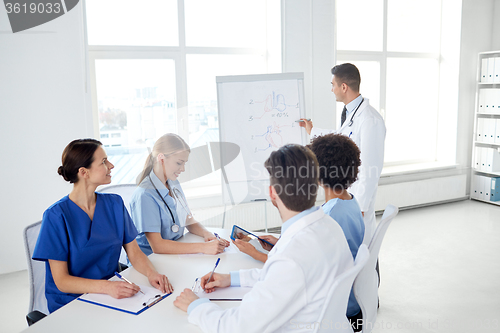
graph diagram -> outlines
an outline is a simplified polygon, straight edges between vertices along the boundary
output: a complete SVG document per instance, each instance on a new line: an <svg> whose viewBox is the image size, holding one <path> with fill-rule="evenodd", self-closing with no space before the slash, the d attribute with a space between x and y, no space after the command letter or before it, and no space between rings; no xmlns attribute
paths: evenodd
<svg viewBox="0 0 500 333"><path fill-rule="evenodd" d="M286 109L292 108L299 109L299 104L298 102L292 105L286 104L286 100L284 95L280 93L277 94L274 90L269 94L262 100L258 100L250 99L249 105L254 105L260 108L260 105L264 104L263 105L262 109L259 110L257 115L249 115L249 121L253 121L255 119L261 119L265 116L268 115L279 118L282 117L288 117L289 115Z"/></svg>

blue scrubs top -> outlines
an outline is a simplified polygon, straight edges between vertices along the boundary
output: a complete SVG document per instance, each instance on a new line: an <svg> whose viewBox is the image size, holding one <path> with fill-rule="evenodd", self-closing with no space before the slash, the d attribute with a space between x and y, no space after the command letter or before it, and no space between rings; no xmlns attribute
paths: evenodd
<svg viewBox="0 0 500 333"><path fill-rule="evenodd" d="M184 230L187 213L185 208L169 195L169 191L159 178L151 171L149 177L145 177L133 193L130 205L131 217L139 233L136 239L141 249L147 256L153 252L145 234L147 232L155 232L160 233L162 238L168 240L177 240L184 234ZM183 197L184 205L187 205L184 194L178 181L167 181L171 189L177 188ZM172 214L179 228L179 232L173 232L171 228L173 224ZM161 195L170 208L171 214L160 196ZM160 195L156 191L151 181L154 183Z"/></svg>
<svg viewBox="0 0 500 333"><path fill-rule="evenodd" d="M68 265L68 273L73 276L92 279L109 279L117 269L122 246L134 240L137 233L121 197L115 194L96 193L96 205L93 220L77 205L66 196L47 209L44 213L41 228L33 256L34 260L46 261L46 278L45 293L47 300L48 308L51 313L81 295L78 294L69 294L59 291L53 279L48 260L66 261Z"/></svg>
<svg viewBox="0 0 500 333"><path fill-rule="evenodd" d="M336 198L328 201L322 207L325 213L333 218L341 227L344 233L354 260L363 241L365 229L365 225L361 211L356 199L355 199L353 195L351 200L344 200ZM350 317L354 316L360 312L360 308L351 289L347 311L347 316Z"/></svg>

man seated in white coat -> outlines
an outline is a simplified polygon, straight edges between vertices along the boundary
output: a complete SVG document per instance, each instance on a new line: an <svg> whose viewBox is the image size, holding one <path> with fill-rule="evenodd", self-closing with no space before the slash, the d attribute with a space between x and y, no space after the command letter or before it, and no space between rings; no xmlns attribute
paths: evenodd
<svg viewBox="0 0 500 333"><path fill-rule="evenodd" d="M353 259L343 232L339 225L321 209L314 206L318 185L318 162L311 150L303 146L291 144L284 146L272 153L264 164L270 175L270 198L279 211L283 223L281 236L269 253L268 259L262 269L246 269L228 274L214 273L212 279L208 281L210 273L201 278L201 285L208 293L218 288L233 286L248 286L253 288L243 299L240 306L225 310L205 298L200 299L189 289L185 289L174 302L175 306L188 312L188 321L199 326L205 332L301 332L310 331L314 324L319 321L319 315L324 304L328 290L338 276L353 266Z"/></svg>

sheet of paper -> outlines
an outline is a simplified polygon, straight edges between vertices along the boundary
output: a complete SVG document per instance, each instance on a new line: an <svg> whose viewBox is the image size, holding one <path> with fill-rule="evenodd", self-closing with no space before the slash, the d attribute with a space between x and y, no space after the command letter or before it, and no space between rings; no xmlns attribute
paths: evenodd
<svg viewBox="0 0 500 333"><path fill-rule="evenodd" d="M196 287L195 293L198 297L203 298L208 298L211 300L242 300L244 295L251 291L252 287L237 287L217 288L213 293L207 293L200 288L199 281Z"/></svg>
<svg viewBox="0 0 500 333"><path fill-rule="evenodd" d="M152 303L156 300L164 296L158 289L148 286L138 285L144 293L138 292L133 296L128 298L116 299L109 295L105 294L96 294L90 293L82 295L77 299L81 300L96 303L103 306L110 307L129 312L136 313L143 309L147 305Z"/></svg>

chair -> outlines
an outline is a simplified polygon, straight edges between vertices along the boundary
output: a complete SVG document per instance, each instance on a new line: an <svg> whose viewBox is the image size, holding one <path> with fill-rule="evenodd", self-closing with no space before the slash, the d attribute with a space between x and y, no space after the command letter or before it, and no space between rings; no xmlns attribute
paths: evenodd
<svg viewBox="0 0 500 333"><path fill-rule="evenodd" d="M117 194L121 196L124 202L126 208L130 215L130 201L132 197L134 191L137 187L137 185L135 184L119 184L117 185L112 185L108 186L98 189L98 192L103 193L110 193Z"/></svg>
<svg viewBox="0 0 500 333"><path fill-rule="evenodd" d="M130 202L134 191L138 186L135 184L120 184L116 185L112 185L101 188L103 189L98 189L98 192L103 193L110 193L117 194L121 196L124 202L124 204L129 214L130 214ZM119 262L119 266L120 264L119 270L121 271L128 268L128 262L127 258L126 253L122 247Z"/></svg>
<svg viewBox="0 0 500 333"><path fill-rule="evenodd" d="M47 306L47 301L45 297L45 262L33 260L32 257L40 229L41 221L38 221L26 227L23 232L25 250L27 258L29 279L30 281L30 295L29 312L26 318L29 326L46 316L49 312Z"/></svg>
<svg viewBox="0 0 500 333"><path fill-rule="evenodd" d="M376 321L378 305L378 285L379 279L376 270L377 261L383 238L391 222L398 213L398 208L392 205L388 205L385 210L381 220L378 225L368 247L370 252L370 256L367 263L355 279L353 287L354 294L362 312L363 320L363 324L362 333L370 333L372 330Z"/></svg>
<svg viewBox="0 0 500 333"><path fill-rule="evenodd" d="M366 245L362 244L359 248L355 261L354 266L339 276L334 282L329 291L318 321L319 324L315 326L314 332L330 332L334 331L353 332L353 330L346 316L348 301L353 282L356 277L368 260L370 255L369 251Z"/></svg>

